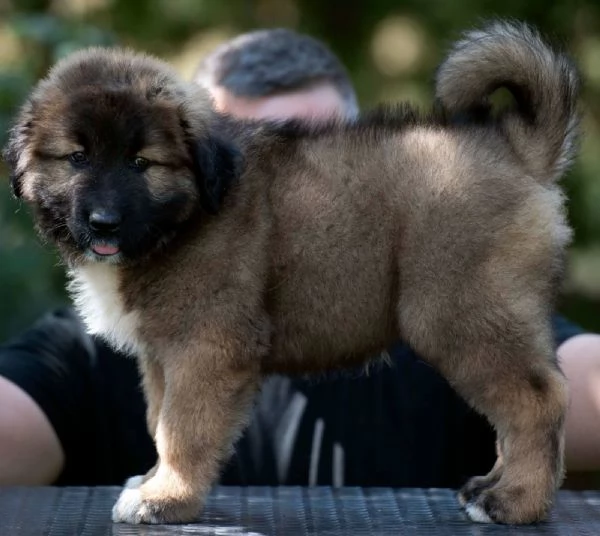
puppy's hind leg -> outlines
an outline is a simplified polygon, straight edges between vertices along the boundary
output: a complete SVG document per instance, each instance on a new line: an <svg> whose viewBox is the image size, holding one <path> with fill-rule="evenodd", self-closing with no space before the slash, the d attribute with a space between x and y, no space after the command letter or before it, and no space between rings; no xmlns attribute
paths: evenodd
<svg viewBox="0 0 600 536"><path fill-rule="evenodd" d="M500 445L500 471L492 471L484 485L476 478L467 483L458 496L473 521L508 523L527 523L539 521L546 517L551 506L554 495L563 479L564 423L567 404L567 394L566 383L561 373L551 365L535 366L528 363L516 374L505 374L499 385L492 387L493 394L483 392L480 396L467 395L474 406L485 414L496 428ZM468 393L468 386L457 386L460 392ZM482 384L482 391L491 390Z"/></svg>
<svg viewBox="0 0 600 536"><path fill-rule="evenodd" d="M417 351L443 374L462 397L489 420L497 431L500 459L486 477L477 477L466 484L458 496L468 515L473 521L523 524L542 520L548 513L555 493L563 479L564 422L568 400L565 379L555 363L549 327L540 322L544 309L539 309L538 314L524 314L519 308L500 311L480 296L478 300L468 300L470 307L441 319L438 308L425 336L421 315L420 333L411 330L410 321L404 327L404 332ZM475 304L484 303L485 310Z"/></svg>
<svg viewBox="0 0 600 536"><path fill-rule="evenodd" d="M232 365L227 357L219 355L217 351L207 349L194 355L177 355L163 361L164 367L165 390L156 430L156 444L159 460L155 473L138 488L124 490L113 509L113 521L132 523L181 523L193 521L200 511L205 497L218 475L221 463L231 452L232 443L248 416L251 403L258 386L259 375L257 366Z"/></svg>

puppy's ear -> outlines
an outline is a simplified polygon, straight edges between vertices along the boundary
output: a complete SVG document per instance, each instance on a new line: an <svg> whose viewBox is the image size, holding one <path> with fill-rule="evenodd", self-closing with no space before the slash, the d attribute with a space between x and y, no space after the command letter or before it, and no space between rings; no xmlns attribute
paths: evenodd
<svg viewBox="0 0 600 536"><path fill-rule="evenodd" d="M194 170L200 194L200 202L203 209L210 214L216 214L228 189L238 178L242 172L243 162L241 153L234 144L214 135L210 135L202 139L190 143Z"/></svg>
<svg viewBox="0 0 600 536"><path fill-rule="evenodd" d="M22 177L26 171L27 163L26 151L32 126L33 119L32 104L26 103L19 114L15 123L9 133L9 138L2 152L2 156L8 167L10 184L14 196L20 198L23 193Z"/></svg>

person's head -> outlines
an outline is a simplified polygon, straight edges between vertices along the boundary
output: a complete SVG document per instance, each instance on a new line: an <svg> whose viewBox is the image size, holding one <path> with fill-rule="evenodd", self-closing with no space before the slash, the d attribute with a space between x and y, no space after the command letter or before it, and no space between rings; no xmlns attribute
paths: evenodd
<svg viewBox="0 0 600 536"><path fill-rule="evenodd" d="M242 35L223 44L203 60L193 79L208 89L212 95L218 110L240 117L260 119L315 118L322 118L334 116L353 117L359 112L355 92L344 67L338 58L321 42L313 38L285 29L273 29L256 31Z"/></svg>

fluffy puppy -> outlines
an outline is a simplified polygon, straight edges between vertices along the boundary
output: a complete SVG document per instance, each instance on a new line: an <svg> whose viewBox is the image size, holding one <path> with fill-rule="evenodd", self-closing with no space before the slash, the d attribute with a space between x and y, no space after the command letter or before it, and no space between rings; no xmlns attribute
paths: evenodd
<svg viewBox="0 0 600 536"><path fill-rule="evenodd" d="M148 426L156 442L160 462L146 476L132 479L113 509L113 521L136 523L188 522L194 519L245 421L261 376L273 372L300 373L361 364L400 336L441 373L472 406L487 416L497 431L499 460L488 476L472 479L458 495L469 516L478 522L527 523L544 518L563 475L563 426L567 397L565 381L556 364L549 319L570 233L565 221L563 197L557 183L573 155L578 81L571 63L525 26L495 23L460 40L437 72L438 113L423 120L405 107L366 115L356 121L319 126L239 124L214 112L207 96L194 86L183 83L163 62L126 51L94 49L78 53L59 63L35 89L18 116L5 152L15 193L32 206L41 235L57 245L69 269L74 299L90 330L138 356L148 405ZM488 95L503 85L515 96L515 108L491 116Z"/></svg>

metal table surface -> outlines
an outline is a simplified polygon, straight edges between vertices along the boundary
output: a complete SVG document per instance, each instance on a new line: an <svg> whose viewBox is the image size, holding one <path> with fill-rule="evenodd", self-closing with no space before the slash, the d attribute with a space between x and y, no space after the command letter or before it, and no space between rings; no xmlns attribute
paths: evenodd
<svg viewBox="0 0 600 536"><path fill-rule="evenodd" d="M382 488L299 488L295 487L261 488L216 487L211 494L202 515L195 524L162 526L113 524L110 519L111 509L120 491L118 487L77 488L72 487L0 488L0 536L152 536L182 534L238 536L280 535L289 536L318 534L331 536L344 535L442 535L535 534L569 536L574 535L600 535L600 492L560 492L549 520L540 524L524 527L472 524L459 508L451 490L392 489Z"/></svg>

